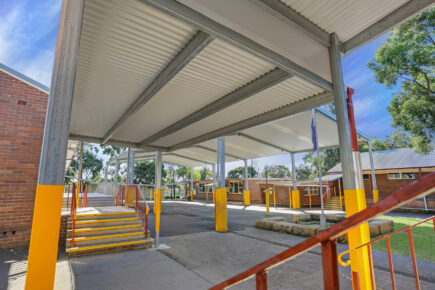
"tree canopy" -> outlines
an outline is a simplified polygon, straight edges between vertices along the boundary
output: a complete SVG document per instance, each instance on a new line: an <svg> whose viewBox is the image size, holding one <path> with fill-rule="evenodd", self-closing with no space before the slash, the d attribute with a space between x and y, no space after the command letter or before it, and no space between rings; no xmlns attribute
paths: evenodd
<svg viewBox="0 0 435 290"><path fill-rule="evenodd" d="M228 178L244 178L245 176L245 168L244 166L240 166L229 171L228 174ZM252 166L248 166L248 178L252 178L257 176L258 174L257 170Z"/></svg>
<svg viewBox="0 0 435 290"><path fill-rule="evenodd" d="M286 178L290 177L290 173L289 168L283 165L268 165L264 167L263 176L267 176L273 178Z"/></svg>
<svg viewBox="0 0 435 290"><path fill-rule="evenodd" d="M103 162L101 158L97 155L98 149L93 147L95 146L89 145L84 146L83 159L82 168L83 180L94 180L98 179L101 170L103 166ZM71 174L73 172L76 176L78 173L79 161L78 159L80 155L80 150L78 147L76 157L72 161L70 167L73 171L68 172Z"/></svg>
<svg viewBox="0 0 435 290"><path fill-rule="evenodd" d="M410 144L416 152L425 154L433 150L433 139L435 128L435 91L433 87L435 77L434 73L435 67L435 42L434 38L435 18L435 7L434 7L413 18L394 29L384 44L379 47L373 60L367 65L374 73L376 80L389 88L401 88L393 97L388 108L392 118L393 126L409 133Z"/></svg>
<svg viewBox="0 0 435 290"><path fill-rule="evenodd" d="M206 180L210 178L213 178L213 174L212 170L211 170L206 167L204 167L199 171L200 175L200 180Z"/></svg>

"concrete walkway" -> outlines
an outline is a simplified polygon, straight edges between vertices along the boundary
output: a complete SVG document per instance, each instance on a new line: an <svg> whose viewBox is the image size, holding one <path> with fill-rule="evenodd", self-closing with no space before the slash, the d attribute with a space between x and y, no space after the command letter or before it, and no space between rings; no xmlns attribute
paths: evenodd
<svg viewBox="0 0 435 290"><path fill-rule="evenodd" d="M55 289L189 289L206 289L239 273L267 259L304 240L304 238L287 234L262 230L254 228L255 220L266 216L263 207L245 207L238 205L229 205L228 210L229 233L214 233L214 208L212 204L192 202L166 201L163 204L161 242L170 248L136 250L116 253L74 258L66 261L64 253L59 251L59 260L57 266ZM269 289L323 289L323 278L320 249L315 248L269 271ZM0 289L23 289L27 262L27 251L0 251ZM411 258L395 255L393 259L395 268L397 289L415 289ZM377 289L391 289L390 278L386 253L373 251ZM435 289L435 263L418 260L419 271L422 289ZM340 279L341 289L351 289L350 272L349 267L344 268L340 266ZM232 289L255 289L255 279L250 279ZM286 209L272 209L270 216L283 216L293 210ZM150 214L150 225L153 232L154 216ZM346 250L348 246L338 245L338 252Z"/></svg>

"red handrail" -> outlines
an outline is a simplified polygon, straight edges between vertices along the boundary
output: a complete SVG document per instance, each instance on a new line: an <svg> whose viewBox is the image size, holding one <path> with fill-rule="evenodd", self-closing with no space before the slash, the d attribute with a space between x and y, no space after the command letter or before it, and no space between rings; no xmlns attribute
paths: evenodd
<svg viewBox="0 0 435 290"><path fill-rule="evenodd" d="M412 229L413 228L419 225L427 222L432 221L434 226L434 232L435 230L435 216L431 216L433 217L428 218L417 223L401 229L394 232L390 234L386 235L374 240L349 250L341 253L338 257L339 263L343 266L347 266L351 263L344 263L341 261L341 257L346 254L350 252L351 250L355 250L366 246L370 249L372 244L385 239L386 240L390 269L390 275L392 283L392 288L396 289L395 283L394 272L391 253L390 238L392 236L405 231L408 231L408 235L411 253L411 256L413 264L414 275L416 283L416 288L420 290L420 285L416 260L413 242ZM374 278L372 274L371 279L372 284L374 284Z"/></svg>
<svg viewBox="0 0 435 290"><path fill-rule="evenodd" d="M280 264L321 244L322 244L322 255L324 267L324 289L338 289L338 277L332 277L327 274L331 271L338 275L337 265L336 242L336 238L353 228L373 218L386 212L390 211L404 203L421 196L435 192L435 172L426 176L420 180L416 181L401 189L379 202L372 205L348 218L287 250L215 286L209 289L217 290L223 289L241 282L250 278L255 275L266 275L267 270ZM257 284L257 290L264 286ZM325 269L325 264L328 265L329 269ZM263 281L266 279L263 278L256 281Z"/></svg>
<svg viewBox="0 0 435 290"><path fill-rule="evenodd" d="M73 184L72 189L72 194L71 209L72 227L72 242L71 240L72 247L74 247L75 231L75 224L77 207L76 206L76 200L77 188L76 184Z"/></svg>
<svg viewBox="0 0 435 290"><path fill-rule="evenodd" d="M141 191L139 185L121 185L115 200L115 206L125 206L127 198L128 191L127 190L128 187L135 187L135 200L134 202L135 210L138 214L145 231L145 238L148 238L148 218L149 208L145 200Z"/></svg>

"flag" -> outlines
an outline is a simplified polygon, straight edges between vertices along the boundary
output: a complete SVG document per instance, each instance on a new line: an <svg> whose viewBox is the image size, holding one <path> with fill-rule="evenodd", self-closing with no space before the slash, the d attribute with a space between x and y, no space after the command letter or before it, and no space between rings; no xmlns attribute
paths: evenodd
<svg viewBox="0 0 435 290"><path fill-rule="evenodd" d="M312 137L313 148L313 152L316 152L318 150L317 141L316 125L315 114L315 110L313 110L312 117L311 125Z"/></svg>

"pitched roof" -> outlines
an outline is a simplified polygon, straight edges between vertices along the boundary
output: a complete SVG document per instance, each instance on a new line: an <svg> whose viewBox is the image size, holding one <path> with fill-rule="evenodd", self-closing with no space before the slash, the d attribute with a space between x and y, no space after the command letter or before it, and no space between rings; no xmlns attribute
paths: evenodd
<svg viewBox="0 0 435 290"><path fill-rule="evenodd" d="M1 63L0 64L0 71L2 71L7 74L18 79L31 86L45 93L49 94L50 90L50 88L23 74Z"/></svg>
<svg viewBox="0 0 435 290"><path fill-rule="evenodd" d="M373 154L374 164L375 170L388 169L416 168L423 167L435 167L435 150L431 151L428 155L421 155L416 153L410 148L401 148L399 149L394 149L382 151L374 151ZM368 152L361 153L361 158L362 170L370 170L370 158ZM341 162L328 171L328 173L334 173L341 172Z"/></svg>

